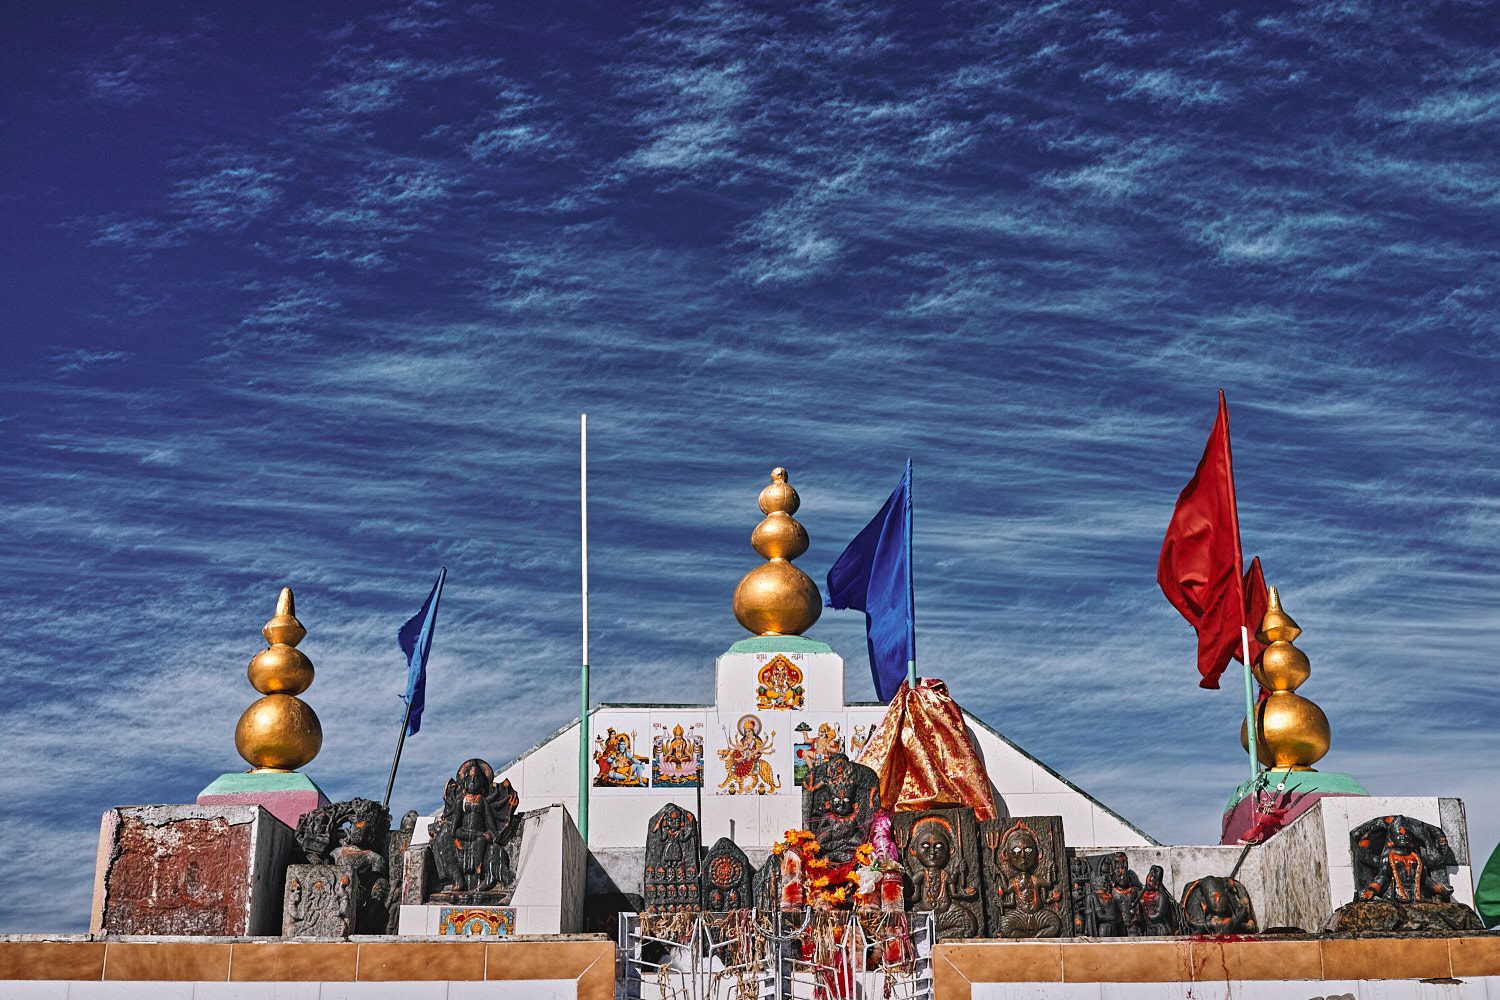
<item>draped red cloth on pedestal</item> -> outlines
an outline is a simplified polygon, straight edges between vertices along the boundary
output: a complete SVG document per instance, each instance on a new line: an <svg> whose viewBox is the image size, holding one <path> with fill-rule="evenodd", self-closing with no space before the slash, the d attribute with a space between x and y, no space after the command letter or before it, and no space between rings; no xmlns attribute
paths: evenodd
<svg viewBox="0 0 1500 1000"><path fill-rule="evenodd" d="M872 768L880 776L882 807L898 812L919 811L946 806L962 805L974 808L977 820L996 818L992 789L985 767L969 740L960 706L951 698L943 681L933 678L920 678L913 690L904 680L889 705L885 716L864 747L857 761Z"/></svg>

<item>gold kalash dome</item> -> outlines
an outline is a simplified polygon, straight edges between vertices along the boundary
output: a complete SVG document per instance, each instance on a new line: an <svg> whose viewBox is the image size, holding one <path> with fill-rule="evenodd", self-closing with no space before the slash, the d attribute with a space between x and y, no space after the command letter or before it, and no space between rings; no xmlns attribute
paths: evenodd
<svg viewBox="0 0 1500 1000"><path fill-rule="evenodd" d="M759 493L759 508L766 515L751 533L751 545L767 562L753 569L741 579L734 592L733 611L740 624L756 635L801 635L817 621L821 613L822 599L816 583L790 561L806 553L809 543L807 532L793 516L800 506L800 497L789 483L786 469L778 467L771 471L771 483Z"/></svg>
<svg viewBox="0 0 1500 1000"><path fill-rule="evenodd" d="M307 689L314 679L312 660L295 647L306 635L306 630L295 616L293 592L288 588L282 588L274 616L261 630L268 647L252 658L246 671L252 687L264 695L245 710L236 726L235 739L237 752L258 772L289 772L310 762L320 751L322 740L321 724L313 709L295 696Z"/></svg>

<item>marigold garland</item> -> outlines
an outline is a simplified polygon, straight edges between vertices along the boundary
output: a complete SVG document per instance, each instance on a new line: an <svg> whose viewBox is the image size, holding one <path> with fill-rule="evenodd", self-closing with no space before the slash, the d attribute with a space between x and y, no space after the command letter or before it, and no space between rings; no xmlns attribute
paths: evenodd
<svg viewBox="0 0 1500 1000"><path fill-rule="evenodd" d="M818 899L827 906L836 907L848 900L851 891L858 891L862 872L875 872L875 849L872 843L861 844L856 850L853 865L841 871L820 854L821 846L812 832L805 830L787 830L783 841L773 846L772 853L779 856L791 849L801 856L807 876L807 884L818 892Z"/></svg>

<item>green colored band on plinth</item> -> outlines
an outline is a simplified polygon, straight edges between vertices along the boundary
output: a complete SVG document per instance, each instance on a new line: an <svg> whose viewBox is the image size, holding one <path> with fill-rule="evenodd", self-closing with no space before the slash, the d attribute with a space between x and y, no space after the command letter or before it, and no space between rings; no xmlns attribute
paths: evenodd
<svg viewBox="0 0 1500 1000"><path fill-rule="evenodd" d="M305 774L294 772L279 773L269 772L236 772L222 775L198 794L209 795L252 794L276 792L312 791L327 797L323 790Z"/></svg>
<svg viewBox="0 0 1500 1000"><path fill-rule="evenodd" d="M1261 788L1274 791L1279 784L1285 783L1284 793L1289 795L1315 792L1329 794L1368 796L1369 792L1348 774L1333 772L1265 770L1260 777ZM1241 801L1251 793L1253 783L1246 781L1237 787L1223 812L1229 813Z"/></svg>
<svg viewBox="0 0 1500 1000"><path fill-rule="evenodd" d="M798 636L765 635L746 638L735 642L723 655L738 653L779 652L817 653L833 652L828 644Z"/></svg>

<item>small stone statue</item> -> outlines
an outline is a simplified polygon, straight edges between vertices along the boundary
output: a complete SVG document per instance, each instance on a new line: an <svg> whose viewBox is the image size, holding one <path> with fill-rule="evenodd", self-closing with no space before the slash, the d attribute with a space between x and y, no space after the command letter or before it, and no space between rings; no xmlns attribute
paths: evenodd
<svg viewBox="0 0 1500 1000"><path fill-rule="evenodd" d="M698 821L692 813L674 803L669 803L656 813L649 822L646 839L644 885L645 913L659 913L693 911L700 909L700 842Z"/></svg>
<svg viewBox="0 0 1500 1000"><path fill-rule="evenodd" d="M781 857L774 853L769 856L756 874L753 887L755 908L765 914L773 914L779 911L781 899Z"/></svg>
<svg viewBox="0 0 1500 1000"><path fill-rule="evenodd" d="M358 912L353 933L381 934L387 931L391 909L399 897L391 895L390 864L387 860L389 813L383 804L360 797L344 802L334 803L303 814L299 819L295 837L314 867L332 865L350 870L355 878L350 889ZM327 878L308 874L298 892L309 898L307 885L315 885L320 893Z"/></svg>
<svg viewBox="0 0 1500 1000"><path fill-rule="evenodd" d="M384 933L393 935L398 934L400 905L405 896L405 856L413 837L419 816L416 810L409 810L402 818L399 828L390 832L385 853L389 873L390 887L387 897L388 920Z"/></svg>
<svg viewBox="0 0 1500 1000"><path fill-rule="evenodd" d="M284 937L343 938L356 931L358 884L350 868L323 864L312 865L292 865L288 866L283 907L282 933Z"/></svg>
<svg viewBox="0 0 1500 1000"><path fill-rule="evenodd" d="M1466 905L1452 901L1452 887L1445 879L1448 868L1457 866L1457 859L1441 828L1405 816L1393 815L1373 819L1352 830L1350 838L1356 888L1354 901L1339 908L1329 922L1328 929L1343 931L1397 931L1481 929L1482 925L1476 913Z"/></svg>
<svg viewBox="0 0 1500 1000"><path fill-rule="evenodd" d="M1061 891L1067 885L1066 860L1062 847L1061 817L1026 817L983 821L979 831L987 849L985 870L991 934L1006 938L1041 938L1067 936L1072 930L1071 895Z"/></svg>
<svg viewBox="0 0 1500 1000"><path fill-rule="evenodd" d="M1150 936L1176 935L1182 933L1181 912L1177 902L1163 883L1163 867L1154 864L1149 870L1139 900L1140 911L1145 935Z"/></svg>
<svg viewBox="0 0 1500 1000"><path fill-rule="evenodd" d="M443 812L429 826L432 854L441 888L429 897L433 902L491 905L507 903L515 876L511 870L506 848L519 830L521 820L517 813L519 798L506 780L494 785L494 770L483 760L473 758L463 763L445 787Z"/></svg>
<svg viewBox="0 0 1500 1000"><path fill-rule="evenodd" d="M1123 851L1105 856L1092 881L1087 901L1094 935L1100 937L1140 936L1142 932L1140 901L1142 888L1138 878L1129 866L1128 856Z"/></svg>
<svg viewBox="0 0 1500 1000"><path fill-rule="evenodd" d="M962 807L896 815L896 841L902 848L902 860L909 880L908 897L909 909L933 912L939 938L946 939L977 937L983 932L983 901L978 875L980 868L976 828L972 809Z"/></svg>
<svg viewBox="0 0 1500 1000"><path fill-rule="evenodd" d="M709 851L703 863L702 898L705 910L717 912L752 908L753 904L752 893L752 870L747 856L734 842L725 837L719 839Z"/></svg>
<svg viewBox="0 0 1500 1000"><path fill-rule="evenodd" d="M879 777L873 769L850 760L845 754L835 753L812 768L803 790L803 826L817 837L821 855L834 867L851 863L859 846L871 842L873 823L881 807Z"/></svg>
<svg viewBox="0 0 1500 1000"><path fill-rule="evenodd" d="M1236 880L1227 877L1209 876L1189 882L1184 889L1182 904L1183 923L1188 934L1202 935L1254 934L1258 932L1258 926L1248 891Z"/></svg>

